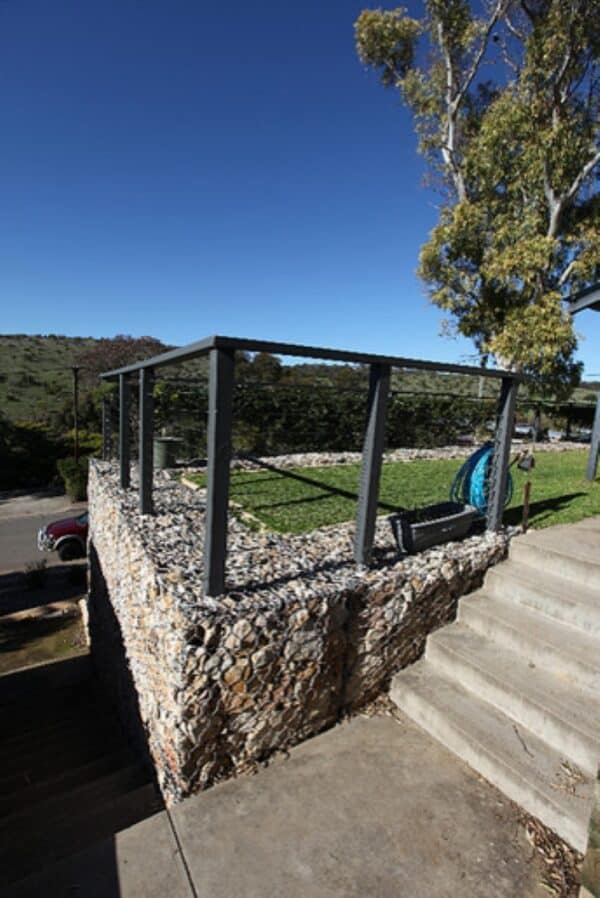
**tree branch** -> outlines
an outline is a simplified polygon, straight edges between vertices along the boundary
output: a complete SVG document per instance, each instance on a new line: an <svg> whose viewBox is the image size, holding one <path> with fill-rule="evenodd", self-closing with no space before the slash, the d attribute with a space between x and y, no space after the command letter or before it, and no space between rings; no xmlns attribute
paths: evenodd
<svg viewBox="0 0 600 898"><path fill-rule="evenodd" d="M442 156L451 174L460 201L466 200L466 188L463 175L456 157L456 118L457 112L454 105L455 77L450 50L446 40L443 24L440 20L438 24L438 39L444 62L446 74L446 86L445 95L447 112L446 135L446 141L441 147Z"/></svg>
<svg viewBox="0 0 600 898"><path fill-rule="evenodd" d="M459 106L470 87L473 80L477 72L489 42L489 38L493 29L497 23L507 4L507 0L497 0L496 6L489 20L481 40L480 46L476 53L462 86L457 93L453 103L455 112L458 111Z"/></svg>
<svg viewBox="0 0 600 898"><path fill-rule="evenodd" d="M596 151L595 155L585 165L574 180L571 186L565 195L565 199L568 203L573 200L585 179L591 174L595 166L600 163L600 151Z"/></svg>
<svg viewBox="0 0 600 898"><path fill-rule="evenodd" d="M558 287L561 288L566 282L570 276L578 259L577 255L568 265L560 277L558 281Z"/></svg>

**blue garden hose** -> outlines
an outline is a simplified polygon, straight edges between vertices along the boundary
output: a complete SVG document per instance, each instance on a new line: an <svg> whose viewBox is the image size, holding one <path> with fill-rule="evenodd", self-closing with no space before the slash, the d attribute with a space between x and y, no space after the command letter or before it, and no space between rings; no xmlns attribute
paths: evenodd
<svg viewBox="0 0 600 898"><path fill-rule="evenodd" d="M482 514L486 513L488 498L488 483L493 455L493 446L492 442L487 442L469 457L459 470L452 484L450 492L450 500L474 506ZM509 470L507 478L506 491L504 502L505 507L510 501L513 494L513 481Z"/></svg>

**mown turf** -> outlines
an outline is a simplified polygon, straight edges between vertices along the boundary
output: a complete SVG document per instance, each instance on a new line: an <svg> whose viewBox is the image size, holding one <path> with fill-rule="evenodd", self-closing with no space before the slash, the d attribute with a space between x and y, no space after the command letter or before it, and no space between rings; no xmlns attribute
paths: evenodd
<svg viewBox="0 0 600 898"><path fill-rule="evenodd" d="M359 476L358 464L318 468L300 468L284 471L269 469L258 472L233 472L231 478L231 499L273 530L290 533L300 533L323 526L351 520L355 516ZM545 527L555 524L572 522L600 513L600 477L592 485L585 480L586 450L560 453L538 452L532 478L530 524L534 527ZM458 459L387 464L383 466L380 492L379 513L389 513L400 508L415 508L447 499L451 483L462 462ZM523 492L526 475L513 466L514 492L512 503L505 513L505 523L521 523Z"/></svg>

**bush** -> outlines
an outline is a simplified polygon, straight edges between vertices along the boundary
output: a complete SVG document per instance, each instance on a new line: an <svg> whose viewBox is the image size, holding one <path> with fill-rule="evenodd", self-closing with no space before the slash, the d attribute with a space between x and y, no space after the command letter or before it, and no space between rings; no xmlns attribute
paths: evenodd
<svg viewBox="0 0 600 898"><path fill-rule="evenodd" d="M88 458L80 458L77 462L72 458L66 458L58 461L57 466L59 473L64 481L66 493L72 501L82 501L87 499Z"/></svg>
<svg viewBox="0 0 600 898"><path fill-rule="evenodd" d="M43 425L35 423L13 423L0 415L0 489L12 490L23 488L37 488L46 486L52 482L56 476L56 461L67 453L68 447L63 438L55 435Z"/></svg>

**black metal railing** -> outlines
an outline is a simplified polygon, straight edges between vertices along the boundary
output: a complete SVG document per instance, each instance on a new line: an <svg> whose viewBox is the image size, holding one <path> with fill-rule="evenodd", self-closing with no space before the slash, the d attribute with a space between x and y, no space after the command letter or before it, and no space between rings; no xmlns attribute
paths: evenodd
<svg viewBox="0 0 600 898"><path fill-rule="evenodd" d="M120 485L124 490L130 487L129 403L131 374L138 374L139 404L139 508L142 514L153 514L152 488L153 478L153 388L156 369L205 355L209 356L209 387L207 453L207 501L204 554L206 595L215 596L224 592L227 543L227 529L232 432L235 351L265 353L368 365L370 373L366 423L357 510L354 558L359 565L369 565L373 545L383 453L387 402L392 368L398 368L464 374L501 380L495 428L493 464L490 479L487 513L487 528L496 532L501 526L519 377L508 371L354 352L318 347L218 336L214 336L103 374L102 379L119 382L119 449Z"/></svg>

